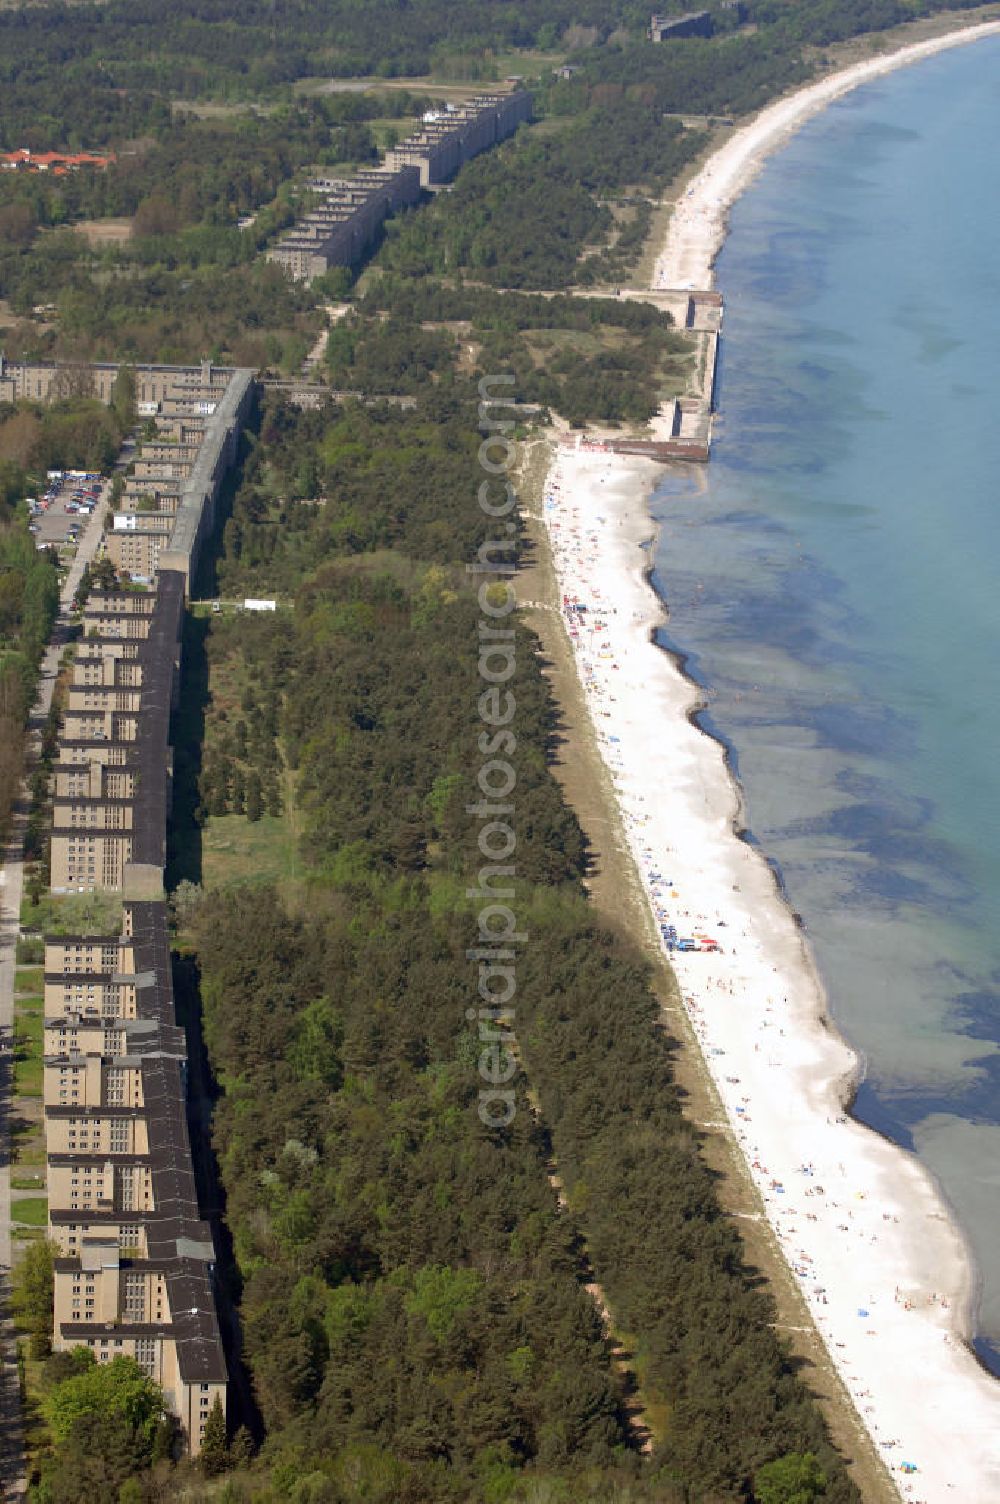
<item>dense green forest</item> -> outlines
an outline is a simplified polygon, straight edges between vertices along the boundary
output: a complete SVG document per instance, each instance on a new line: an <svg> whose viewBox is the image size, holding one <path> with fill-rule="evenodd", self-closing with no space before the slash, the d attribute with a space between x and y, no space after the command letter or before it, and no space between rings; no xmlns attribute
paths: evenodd
<svg viewBox="0 0 1000 1504"><path fill-rule="evenodd" d="M0 525L0 649L4 670L15 669L33 672L38 657L47 642L57 604L57 572L49 550L37 550L33 539L21 522Z"/></svg>
<svg viewBox="0 0 1000 1504"><path fill-rule="evenodd" d="M251 99L274 88L313 75L400 77L459 67L463 76L496 77L496 53L521 48L574 50L613 40L615 44L643 37L650 6L625 0L610 5L593 0L435 0L297 0L246 0L235 18L227 0L178 0L167 15L151 0L112 0L101 6L59 4L0 13L0 75L8 131L39 130L69 106L78 137L111 139L137 135L136 94L189 98L215 95ZM968 8L964 4L932 5L926 0L748 0L744 10L750 22L795 44L823 44L858 33L887 27L935 9ZM46 97L54 64L60 68L71 103ZM732 15L717 11L720 30L733 25Z"/></svg>
<svg viewBox="0 0 1000 1504"><path fill-rule="evenodd" d="M178 910L200 971L204 1032L220 1091L213 1127L234 1247L246 1356L266 1435L253 1467L232 1464L229 1500L408 1501L749 1500L779 1460L814 1479L806 1498L846 1502L857 1497L810 1397L774 1330L774 1307L719 1204L672 1079L671 1051L641 958L593 920L585 895L587 844L548 767L558 722L529 629L513 625L516 715L506 752L516 773L517 855L512 904L528 940L519 951L516 1019L498 1030L475 1013L477 912L468 892L482 863L475 812L479 611L466 565L494 529L475 502L480 439L475 386L459 380L433 389L410 410L351 405L301 412L269 397L226 532L218 573L224 594L280 592L295 608L275 618L204 618L211 682L200 776L198 822L234 815L234 779L245 785L276 766L294 801L300 862L295 882L185 891ZM584 1282L596 1276L629 1340L655 1447L642 1458L627 1416L625 1390ZM506 1128L489 1128L478 1114L481 1053L491 1037L508 1053L516 1112ZM566 1190L561 1206L550 1178L554 1165Z"/></svg>
<svg viewBox="0 0 1000 1504"><path fill-rule="evenodd" d="M654 46L643 40L648 13L637 5L494 0L456 6L437 0L275 4L254 0L233 22L221 0L184 0L167 18L142 0L113 0L107 5L42 7L0 12L1 147L112 149L117 161L106 171L65 175L5 174L0 182L0 294L17 318L1 335L10 355L190 360L207 355L294 372L321 322L315 293L286 283L256 259L271 237L297 217L296 178L306 166L343 166L373 160L386 128L419 112L434 91L382 90L351 94L292 95L291 84L316 74L490 78L509 49L538 48L571 60L576 72L566 81L530 52L527 67L543 127L472 163L433 205L390 224L380 264L410 278L463 276L494 287L551 290L577 285L611 288L634 268L650 226L650 203L705 144L703 132L682 129L676 114L733 115L754 109L821 66L821 49L846 37L898 23L930 9L918 0L748 0L743 27L735 11L715 11L716 37ZM621 419L650 406L637 369L605 367L604 395L619 378L632 395L596 414L593 393L574 405L574 415ZM124 242L83 240L65 227L111 216L129 221ZM236 101L237 109L201 118L176 102L205 98ZM414 364L436 366L433 341L413 347Z"/></svg>
<svg viewBox="0 0 1000 1504"><path fill-rule="evenodd" d="M59 177L38 173L0 174L0 291L19 320L2 336L6 354L87 359L115 358L123 353L141 360L181 361L208 354L255 366L297 367L315 336L317 298L258 259L272 235L294 221L300 205L295 176L305 167L346 167L374 160L379 155L368 121L405 118L429 101L402 90L389 95L349 95L273 104L265 111L208 119L173 115L150 95L141 135L123 142L116 138L117 161L105 171L82 171ZM123 218L125 236L90 242L70 230L73 224ZM62 145L71 133L67 125L55 134Z"/></svg>
<svg viewBox="0 0 1000 1504"><path fill-rule="evenodd" d="M153 1482L152 1467L166 1465L176 1442L176 1423L165 1413L163 1391L151 1381L131 1358L120 1356L100 1365L89 1347L49 1355L42 1369L43 1414L54 1445L45 1462L41 1482L33 1492L39 1504L73 1504L84 1497L96 1504L115 1504L129 1497L137 1474L144 1474ZM38 1248L33 1248L25 1260L41 1265ZM51 1285L51 1265L47 1277Z"/></svg>
<svg viewBox="0 0 1000 1504"><path fill-rule="evenodd" d="M54 101L41 108L37 92L50 78L54 58L62 65L68 87L81 95L75 109L93 131L106 119L116 134L131 134L128 98L135 90L186 98L213 95L247 98L310 75L420 76L455 59L463 68L473 61L484 78L497 76L492 53L528 47L548 48L606 37L624 22L639 36L648 22L648 6L633 3L604 4L596 0L464 0L460 6L445 0L297 0L246 0L235 17L228 0L178 0L167 14L152 0L112 0L101 7L58 5L0 13L0 80L13 124L55 111Z"/></svg>
<svg viewBox="0 0 1000 1504"><path fill-rule="evenodd" d="M690 356L687 341L673 329L670 315L647 304L611 298L579 299L496 292L482 287L453 287L432 279L389 276L375 282L347 318L333 327L327 347L326 364L334 388L376 394L417 394L430 381L447 381L457 373L486 375L501 369L514 373L520 401L556 410L571 423L582 425L589 420L645 422L657 409L664 391L680 390Z"/></svg>
<svg viewBox="0 0 1000 1504"><path fill-rule="evenodd" d="M107 406L86 395L86 373L66 371L61 394L49 407L30 403L0 404L0 833L5 832L21 774L25 728L36 691L40 659L49 639L58 609L60 571L54 550L39 550L26 524L25 497L42 489L46 468L76 466L93 470L112 463L134 414L127 375L116 381L112 403Z"/></svg>
<svg viewBox="0 0 1000 1504"><path fill-rule="evenodd" d="M256 1433L226 1437L217 1416L201 1470L175 1464L157 1393L135 1370L59 1354L40 1376L53 1440L37 1504L145 1504L182 1497L238 1504L607 1504L854 1504L858 1496L802 1375L777 1334L774 1301L726 1215L674 1081L673 1054L641 955L596 921L587 900L588 844L550 769L561 729L532 632L512 624L514 726L500 740L516 781L517 858L510 902L519 923L516 1009L481 1008L472 949L481 935L476 767L482 726L477 651L483 624L468 566L496 530L474 501L480 479L477 374L511 371L519 400L583 421L642 421L683 373L683 346L665 314L609 296L573 300L569 289L611 290L637 267L656 202L707 143L676 116L737 116L815 74L832 43L927 13L925 0L747 0L742 12L715 10L717 36L654 47L643 40L649 5L564 0L246 0L236 16L229 0L111 0L0 11L0 148L111 150L107 172L0 180L0 342L12 356L225 362L296 372L321 325L320 296L261 260L262 249L300 212L305 169L371 161L390 133L434 98L434 79L491 80L515 69L532 77L538 125L470 165L431 203L390 223L367 275L330 339L324 371L334 387L411 399L412 406L344 400L305 413L268 396L224 530L214 582L222 596L280 595L284 609L270 618L201 617L186 662L172 844L181 993L200 1015L218 1095L212 1124L233 1259L223 1272L238 1307L253 1404L233 1403ZM0 747L14 747L55 603L56 569L13 518L30 468L67 449L105 458L121 431L78 390L45 413L26 405L0 415ZM212 887L199 863L224 823L286 843L295 857L277 879ZM603 1290L652 1441L642 1453L622 1375L587 1283ZM408 90L305 96L294 84L325 76L417 79ZM485 1078L515 1110L500 1127L480 1116ZM81 221L125 219L120 236L86 237Z"/></svg>
<svg viewBox="0 0 1000 1504"><path fill-rule="evenodd" d="M45 405L25 399L14 405L0 404L0 463L21 497L27 493L29 477L34 475L36 487L43 483L46 469L74 467L89 470L109 469L115 460L134 415L129 403L106 405L85 392L93 387L86 371L65 370L64 395Z"/></svg>
<svg viewBox="0 0 1000 1504"><path fill-rule="evenodd" d="M662 111L638 101L622 101L620 108L588 107L562 121L558 132L540 137L529 130L521 133L513 143L475 160L461 172L451 192L440 196L425 211L391 223L379 264L407 276L463 274L493 286L523 289L561 289L576 280L593 281L599 270L614 271L613 265L593 268L579 261L581 249L613 242L614 219L606 197L636 190L659 191L703 145L702 133L683 130L677 121L663 119Z"/></svg>
<svg viewBox="0 0 1000 1504"><path fill-rule="evenodd" d="M24 477L17 466L0 459L0 834L4 836L21 774L24 730L34 697L40 658L50 634L58 606L58 572L55 560L48 550L39 552L22 519L12 517L13 504L24 495Z"/></svg>

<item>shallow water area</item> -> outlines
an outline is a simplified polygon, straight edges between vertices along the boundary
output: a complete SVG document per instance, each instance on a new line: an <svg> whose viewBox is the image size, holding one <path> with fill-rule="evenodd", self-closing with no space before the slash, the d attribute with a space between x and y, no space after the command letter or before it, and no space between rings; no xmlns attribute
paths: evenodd
<svg viewBox="0 0 1000 1504"><path fill-rule="evenodd" d="M726 306L716 442L708 471L667 474L651 502L659 527L655 581L671 612L662 638L704 689L703 725L726 744L743 788L748 829L780 870L790 903L804 921L838 1025L864 1058L857 1115L920 1154L955 1209L982 1273L977 1349L1000 1372L1000 928L996 916L1000 877L1000 699L994 694L1000 606L995 579L1000 550L1000 429L994 414L1000 329L1000 159L988 149L1000 129L1000 42L992 39L926 61L860 89L815 118L771 161L736 207L716 275Z"/></svg>

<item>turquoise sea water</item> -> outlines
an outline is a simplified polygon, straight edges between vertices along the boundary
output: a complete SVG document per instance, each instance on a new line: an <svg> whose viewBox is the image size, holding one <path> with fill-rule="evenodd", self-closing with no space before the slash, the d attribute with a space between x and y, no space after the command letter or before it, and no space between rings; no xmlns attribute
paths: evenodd
<svg viewBox="0 0 1000 1504"><path fill-rule="evenodd" d="M777 868L814 948L835 1019L865 1061L856 1114L917 1152L935 1174L967 1235L980 1272L977 1350L1000 1373L1000 372L1000 40L991 39L925 61L857 91L813 120L768 165L736 207L716 278L726 300L715 447L708 471L670 474L651 503L661 527L655 581L671 612L663 640L705 689L704 726L726 743L744 790L748 830Z"/></svg>

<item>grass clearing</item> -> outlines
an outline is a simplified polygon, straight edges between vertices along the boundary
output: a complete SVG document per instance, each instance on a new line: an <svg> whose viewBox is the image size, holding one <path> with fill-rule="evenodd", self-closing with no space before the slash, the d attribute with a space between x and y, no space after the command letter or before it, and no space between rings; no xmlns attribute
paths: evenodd
<svg viewBox="0 0 1000 1504"><path fill-rule="evenodd" d="M41 1058L29 1054L15 1060L14 1075L15 1094L20 1097L31 1098L41 1098L43 1093L43 1066Z"/></svg>
<svg viewBox="0 0 1000 1504"><path fill-rule="evenodd" d="M534 75L543 75L563 65L569 54L565 49L557 51L543 51L526 49L497 53L493 59L496 70L501 79L511 76L519 76L526 79ZM486 85L479 83L476 88L481 91Z"/></svg>
<svg viewBox="0 0 1000 1504"><path fill-rule="evenodd" d="M279 886L298 883L304 870L298 851L298 836L286 802L286 813L278 817L263 815L259 821L249 822L245 816L232 814L207 819L202 830L203 886L212 888L247 882L275 883Z"/></svg>
<svg viewBox="0 0 1000 1504"><path fill-rule="evenodd" d="M18 965L15 976L15 998L23 994L40 994L44 985L44 969L40 967Z"/></svg>
<svg viewBox="0 0 1000 1504"><path fill-rule="evenodd" d="M77 222L73 227L74 231L84 239L93 248L99 249L109 245L119 245L127 243L132 238L133 220L127 217L107 218Z"/></svg>
<svg viewBox="0 0 1000 1504"><path fill-rule="evenodd" d="M26 1119L19 1119L16 1125L12 1127L12 1166L19 1171L26 1171L36 1167L46 1167L47 1159L42 1122Z"/></svg>
<svg viewBox="0 0 1000 1504"><path fill-rule="evenodd" d="M420 122L419 117L389 117L372 119L364 123L373 135L379 148L384 151L415 132Z"/></svg>
<svg viewBox="0 0 1000 1504"><path fill-rule="evenodd" d="M119 894L95 892L79 894L43 894L36 905L26 897L22 903L20 919L22 928L43 934L120 935L122 923L122 900Z"/></svg>
<svg viewBox="0 0 1000 1504"><path fill-rule="evenodd" d="M44 1019L41 1007L23 1014L19 1012L15 1019L14 1033L16 1042L27 1048L32 1053L39 1053L43 1037Z"/></svg>
<svg viewBox="0 0 1000 1504"><path fill-rule="evenodd" d="M27 1099L41 1097L43 1085L43 1048L44 1022L42 998L32 998L18 1002L14 1023L14 1088L15 1096Z"/></svg>
<svg viewBox="0 0 1000 1504"><path fill-rule="evenodd" d="M47 1225L48 1217L48 1201L45 1195L15 1199L11 1203L11 1218L14 1223L18 1222L32 1228L42 1228Z"/></svg>

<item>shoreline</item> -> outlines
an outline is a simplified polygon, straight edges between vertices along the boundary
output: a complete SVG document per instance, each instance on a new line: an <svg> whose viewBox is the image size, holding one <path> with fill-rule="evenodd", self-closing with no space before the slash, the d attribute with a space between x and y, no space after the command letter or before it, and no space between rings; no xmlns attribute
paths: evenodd
<svg viewBox="0 0 1000 1504"><path fill-rule="evenodd" d="M543 511L567 627L599 750L611 778L631 854L656 923L674 922L681 935L709 933L723 949L670 955L688 1017L765 1215L848 1395L902 1497L915 1503L956 1497L1000 1502L1000 1388L956 1331L968 1317L975 1277L966 1248L929 1174L914 1156L847 1115L860 1061L832 1024L808 943L759 845L742 838L742 797L726 763L723 744L696 725L701 691L653 634L666 616L649 580L650 519L634 515L636 489L647 495L657 474L652 464L580 447L559 452L547 479ZM934 1373L934 1399L921 1375Z"/></svg>
<svg viewBox="0 0 1000 1504"><path fill-rule="evenodd" d="M1000 34L1000 19L980 22L919 41L847 66L782 96L759 112L749 123L738 128L696 174L673 210L662 250L655 260L652 289L711 290L715 263L728 231L728 212L773 152L779 150L797 129L831 103L868 82L946 50Z"/></svg>
<svg viewBox="0 0 1000 1504"><path fill-rule="evenodd" d="M729 232L729 212L772 155L786 145L796 131L828 106L859 87L936 54L1000 34L1000 18L977 21L855 62L780 96L737 130L700 168L675 206L661 250L654 263L652 290L667 288L696 291L713 289L715 264ZM954 1303L952 1330L981 1372L996 1384L1000 1377L974 1348L974 1315L983 1279L973 1253L944 1192L929 1169L920 1166L962 1246L965 1269L962 1297ZM817 1017L824 1028L834 1031L854 1056L854 1069L845 1081L842 1107L859 1125L905 1155L915 1158L892 1138L852 1115L858 1088L864 1078L864 1057L840 1034L830 1012L825 989L801 925L804 943L821 1002ZM725 739L697 723L701 705L696 699L688 713L689 722L720 749L738 804L732 832L739 841L748 838L772 872L777 897L798 923L778 867L768 859L740 815L744 808L742 788ZM702 688L686 671L686 655L657 644L698 697ZM647 584L666 621L670 609L654 588L651 567L647 571Z"/></svg>
<svg viewBox="0 0 1000 1504"><path fill-rule="evenodd" d="M730 1137L758 1194L771 1232L853 1407L900 1496L914 1504L961 1498L1000 1504L1000 1385L971 1344L979 1270L939 1186L915 1155L851 1115L865 1060L838 1032L805 931L772 864L746 825L744 796L725 740L700 724L704 691L686 671L684 654L656 642L669 614L652 581L656 528L645 506L658 470L651 462L612 455L578 440L576 449L558 448L545 483L543 517L572 654L593 731L655 929L674 922L681 936L700 926L723 950L669 955L701 1057L723 1105ZM1000 21L987 21L921 41L843 69L778 100L730 138L696 175L676 209L654 272L654 288L707 289L728 228L728 211L766 160L807 119L857 86L952 47L1000 33Z"/></svg>

